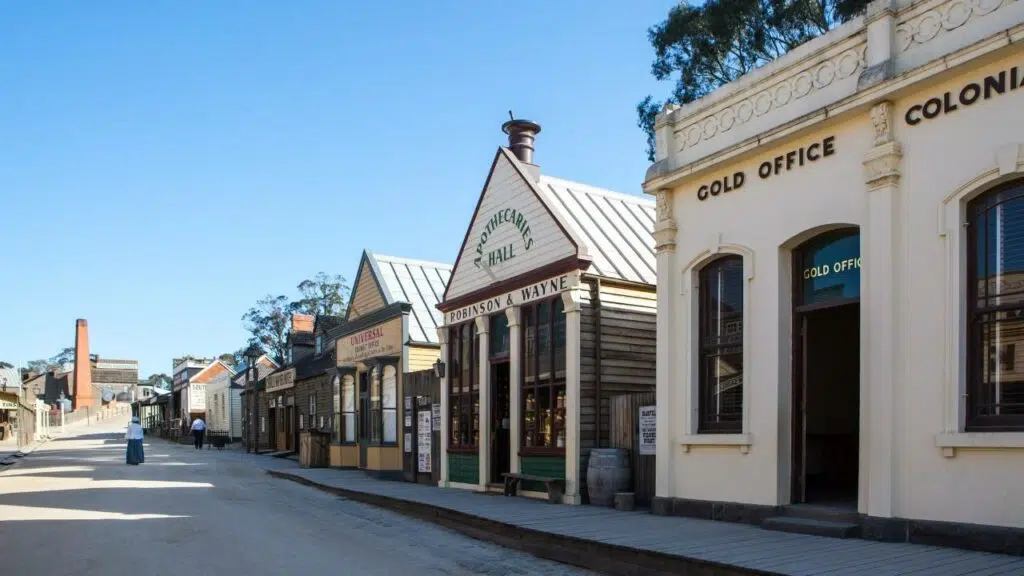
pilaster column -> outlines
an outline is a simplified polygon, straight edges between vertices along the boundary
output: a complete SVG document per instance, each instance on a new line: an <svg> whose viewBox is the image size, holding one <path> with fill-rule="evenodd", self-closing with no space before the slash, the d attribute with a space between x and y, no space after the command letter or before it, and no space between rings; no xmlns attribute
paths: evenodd
<svg viewBox="0 0 1024 576"><path fill-rule="evenodd" d="M861 234L861 295L860 454L859 511L873 516L892 517L897 513L901 432L898 420L903 414L903 395L901 374L904 352L899 333L903 258L900 231L901 222L900 167L902 152L892 133L892 102L880 102L870 112L875 131L875 145L865 156L863 163L866 188L866 218Z"/></svg>
<svg viewBox="0 0 1024 576"><path fill-rule="evenodd" d="M479 382L479 442L478 446L479 464L479 484L481 489L485 488L489 480L491 452L490 368L489 355L490 348L489 329L490 325L489 316L480 316L475 319L479 344L478 354Z"/></svg>
<svg viewBox="0 0 1024 576"><path fill-rule="evenodd" d="M449 440L450 415L449 410L449 376L448 372L451 368L448 364L449 357L448 350L448 341L449 327L440 325L437 330L440 347L440 360L445 366L444 374L440 379L441 424L439 437L440 445L440 476L439 485L447 488L449 475L447 451Z"/></svg>
<svg viewBox="0 0 1024 576"><path fill-rule="evenodd" d="M673 359L681 355L673 322L679 298L677 271L675 264L677 227L673 217L672 207L674 198L671 190L663 189L657 191L657 220L654 232L656 254L657 284L656 349L656 499L675 497L673 476L678 449L674 447L677 433L673 424L678 418L672 415L687 414L684 408L676 405L676 387L684 384L687 380L684 373L673 369ZM658 506L651 505L658 511Z"/></svg>
<svg viewBox="0 0 1024 576"><path fill-rule="evenodd" d="M505 310L508 321L510 340L509 369L510 375L509 381L510 423L510 472L519 473L521 469L519 455L521 439L521 422L522 414L521 393L522 389L521 374L522 361L521 309L518 305Z"/></svg>
<svg viewBox="0 0 1024 576"><path fill-rule="evenodd" d="M581 350L581 313L582 291L578 286L562 293L566 325L566 376L565 421L566 431L565 454L565 467L566 483L564 501L568 504L580 504L582 500L580 489L581 464L580 459L580 438Z"/></svg>

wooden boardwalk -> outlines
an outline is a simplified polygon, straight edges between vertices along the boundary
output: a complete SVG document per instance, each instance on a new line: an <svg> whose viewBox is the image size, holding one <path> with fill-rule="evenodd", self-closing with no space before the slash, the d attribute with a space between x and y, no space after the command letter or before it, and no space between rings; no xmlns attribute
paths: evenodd
<svg viewBox="0 0 1024 576"><path fill-rule="evenodd" d="M687 518L655 516L645 512L621 512L613 509L588 506L553 505L537 500L480 494L464 490L373 479L358 471L274 466L279 474L291 475L328 489L332 488L401 500L459 512L494 522L611 545L693 559L771 574L837 576L859 574L875 576L917 575L926 576L969 576L1024 575L1024 558L1020 557L904 543L887 543L855 539L837 539L763 530L755 526Z"/></svg>

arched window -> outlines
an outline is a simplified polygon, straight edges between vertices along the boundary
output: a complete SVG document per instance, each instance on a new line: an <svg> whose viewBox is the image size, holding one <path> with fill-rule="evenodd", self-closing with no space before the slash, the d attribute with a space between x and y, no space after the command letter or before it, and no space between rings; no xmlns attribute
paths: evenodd
<svg viewBox="0 0 1024 576"><path fill-rule="evenodd" d="M698 433L742 433L744 367L743 362L744 284L743 261L742 256L730 255L715 260L700 270L699 277L699 414Z"/></svg>
<svg viewBox="0 0 1024 576"><path fill-rule="evenodd" d="M1017 357L1024 354L1024 181L1017 181L986 193L968 204L966 228L968 246L966 303L968 312L967 375L968 412L966 425L968 429L994 431L1024 430L1024 356L1019 363Z"/></svg>

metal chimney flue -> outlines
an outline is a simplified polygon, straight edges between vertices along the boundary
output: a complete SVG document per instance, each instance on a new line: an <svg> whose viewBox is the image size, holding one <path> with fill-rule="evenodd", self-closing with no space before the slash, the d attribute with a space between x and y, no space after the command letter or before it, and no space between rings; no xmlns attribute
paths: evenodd
<svg viewBox="0 0 1024 576"><path fill-rule="evenodd" d="M533 164L534 143L536 135L541 131L541 126L534 122L522 119L515 119L510 110L509 114L511 119L502 125L502 131L508 135L509 147L520 161L529 164Z"/></svg>

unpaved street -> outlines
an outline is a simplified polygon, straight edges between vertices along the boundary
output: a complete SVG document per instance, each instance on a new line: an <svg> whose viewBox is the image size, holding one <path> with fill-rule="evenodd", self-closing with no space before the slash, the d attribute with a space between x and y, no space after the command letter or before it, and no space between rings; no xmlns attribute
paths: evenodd
<svg viewBox="0 0 1024 576"><path fill-rule="evenodd" d="M268 466L292 466L289 462L231 451L197 450L155 439L146 441L146 463L140 466L124 465L123 420L76 430L76 435L51 441L10 469L0 472L0 549L4 558L4 573L23 575L221 575L233 574L266 575L545 574L581 574L585 572L481 542L417 520L336 497L290 482L271 478L262 471Z"/></svg>

